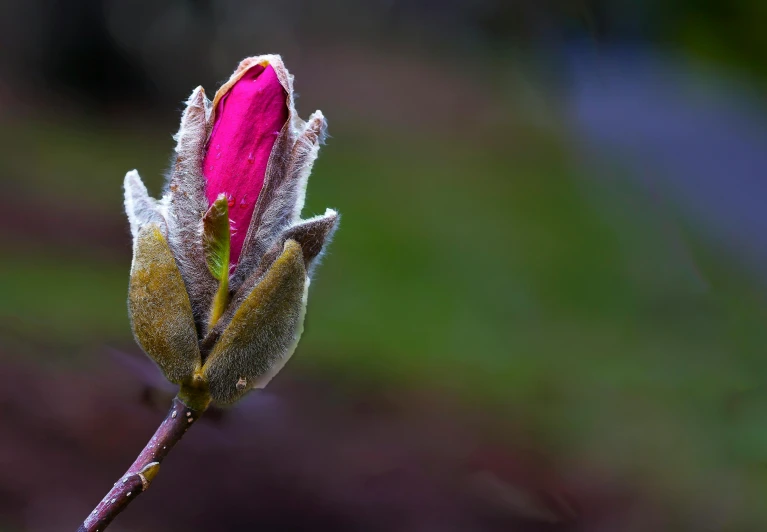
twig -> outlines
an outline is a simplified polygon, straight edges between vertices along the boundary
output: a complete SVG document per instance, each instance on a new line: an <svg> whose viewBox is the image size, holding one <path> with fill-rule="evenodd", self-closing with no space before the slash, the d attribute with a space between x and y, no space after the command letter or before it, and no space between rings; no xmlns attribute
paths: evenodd
<svg viewBox="0 0 767 532"><path fill-rule="evenodd" d="M191 425L202 415L203 411L192 409L184 404L179 398L175 397L170 411L153 436L127 471L84 521L77 532L101 532L111 523L113 519L127 507L129 503L146 490L159 470L160 464L174 446L180 440Z"/></svg>

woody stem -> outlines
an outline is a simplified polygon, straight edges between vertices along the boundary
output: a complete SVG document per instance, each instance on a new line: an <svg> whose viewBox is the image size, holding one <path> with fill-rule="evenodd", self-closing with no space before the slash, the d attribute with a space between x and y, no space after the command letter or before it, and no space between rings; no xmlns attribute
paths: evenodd
<svg viewBox="0 0 767 532"><path fill-rule="evenodd" d="M88 516L79 528L77 532L101 532L137 497L147 489L159 470L160 463L181 439L188 429L202 414L205 410L196 410L187 406L177 396L173 400L171 409L152 437L127 471L115 484L108 493Z"/></svg>

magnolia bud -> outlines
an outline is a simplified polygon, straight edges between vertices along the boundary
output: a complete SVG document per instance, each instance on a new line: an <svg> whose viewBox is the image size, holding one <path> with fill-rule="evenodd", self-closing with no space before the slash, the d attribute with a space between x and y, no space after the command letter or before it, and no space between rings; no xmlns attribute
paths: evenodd
<svg viewBox="0 0 767 532"><path fill-rule="evenodd" d="M210 102L199 87L188 100L177 138L176 159L166 194L158 201L150 198L137 172L129 172L125 181L126 208L134 240L134 257L131 272L129 308L135 338L171 382L182 385L182 397L230 405L252 388L264 386L290 357L300 337L310 278L316 263L337 226L338 214L329 208L324 215L306 220L300 218L308 177L324 136L325 120L319 110L305 123L295 114L292 80L278 55L245 59Z"/></svg>

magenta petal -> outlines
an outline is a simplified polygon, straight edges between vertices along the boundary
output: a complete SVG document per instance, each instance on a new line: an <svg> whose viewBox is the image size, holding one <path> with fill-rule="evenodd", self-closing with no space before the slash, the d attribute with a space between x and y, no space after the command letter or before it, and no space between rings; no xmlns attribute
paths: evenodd
<svg viewBox="0 0 767 532"><path fill-rule="evenodd" d="M229 211L233 226L231 245L230 264L237 265L255 205L264 183L266 168L273 145L288 117L287 95L272 67L258 65L249 69L220 100L216 109L216 118L206 150L203 166L203 174L207 180L206 195L211 205L221 192L229 196Z"/></svg>

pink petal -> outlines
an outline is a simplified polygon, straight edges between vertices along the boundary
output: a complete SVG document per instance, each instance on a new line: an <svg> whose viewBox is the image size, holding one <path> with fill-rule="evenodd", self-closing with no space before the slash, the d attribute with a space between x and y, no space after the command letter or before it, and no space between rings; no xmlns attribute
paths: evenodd
<svg viewBox="0 0 767 532"><path fill-rule="evenodd" d="M216 110L216 118L206 150L203 166L203 174L207 180L206 193L210 205L223 192L229 197L229 211L232 227L230 263L236 266L246 236L255 205L264 183L265 173L272 147L288 117L286 101L287 95L279 81L273 68L256 65L248 70L219 101Z"/></svg>

